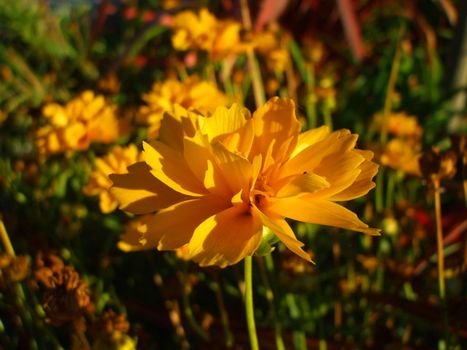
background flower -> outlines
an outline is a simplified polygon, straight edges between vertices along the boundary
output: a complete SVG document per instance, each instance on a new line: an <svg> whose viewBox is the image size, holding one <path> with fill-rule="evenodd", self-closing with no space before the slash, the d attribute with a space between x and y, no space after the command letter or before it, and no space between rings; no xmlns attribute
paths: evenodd
<svg viewBox="0 0 467 350"><path fill-rule="evenodd" d="M43 109L43 115L48 120L48 125L41 127L37 132L37 144L40 154L46 154L61 153L67 151L78 151L87 149L91 142L108 143L115 141L119 135L119 123L115 111L116 107L106 102L103 96L97 96L91 91L85 91L78 97L69 102L64 106L54 103L47 104Z"/></svg>
<svg viewBox="0 0 467 350"><path fill-rule="evenodd" d="M106 155L96 159L94 169L89 176L89 182L83 190L86 195L91 196L99 195L99 207L103 213L109 213L116 209L118 203L109 190L112 184L112 183L108 177L111 173L123 173L127 172L127 167L132 164L139 161L142 156L134 144L126 147L116 146Z"/></svg>
<svg viewBox="0 0 467 350"><path fill-rule="evenodd" d="M144 95L143 99L146 104L140 108L137 118L138 122L149 124L149 138L155 138L159 131L160 123L165 112L173 112L174 105L178 104L188 109L191 108L203 113L213 112L218 106L225 105L228 100L226 95L219 90L214 83L200 80L198 76L191 76L182 81L171 79L161 82L154 83L151 91Z"/></svg>

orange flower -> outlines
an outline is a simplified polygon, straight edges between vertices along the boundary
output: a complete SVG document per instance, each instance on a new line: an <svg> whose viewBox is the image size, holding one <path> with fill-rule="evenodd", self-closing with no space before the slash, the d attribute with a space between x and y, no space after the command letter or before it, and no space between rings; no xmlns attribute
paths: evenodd
<svg viewBox="0 0 467 350"><path fill-rule="evenodd" d="M394 138L388 142L385 146L384 152L381 157L381 164L385 165L397 170L400 170L406 173L419 176L421 175L419 164L419 159L421 155L421 145L416 141L399 138Z"/></svg>
<svg viewBox="0 0 467 350"><path fill-rule="evenodd" d="M137 118L139 123L145 123L149 124L149 137L154 139L157 135L164 112L173 112L173 108L174 104L178 104L186 108L192 108L202 113L213 112L219 106L227 104L227 97L212 82L202 81L196 76L191 76L182 82L174 79L170 79L163 82L155 82L151 91L143 96L143 99L147 105L141 107Z"/></svg>
<svg viewBox="0 0 467 350"><path fill-rule="evenodd" d="M123 148L119 146L115 146L110 153L103 157L95 159L95 169L91 172L88 183L84 189L84 193L89 196L99 195L99 204L100 208L103 213L109 213L116 209L119 204L109 191L112 183L108 177L111 173L126 173L128 166L142 159L140 154L135 145L133 145Z"/></svg>
<svg viewBox="0 0 467 350"><path fill-rule="evenodd" d="M354 149L358 136L342 129L331 134L325 126L299 134L300 125L295 115L295 106L292 100L276 98L269 101L251 116L248 110L234 104L230 109L219 107L212 116L204 117L199 115L196 121L187 127L177 118L167 115L162 119L160 140L144 144L143 162L132 165L128 174L110 175L114 184L112 192L120 201L122 209L138 214L150 214L144 233L128 242L134 249L147 249L174 250L187 244L187 256L202 265L218 265L222 267L236 263L255 252L263 237L263 229L272 231L289 249L306 260L310 260L285 218L348 229L377 235L379 230L370 228L353 213L335 202L351 200L365 194L375 185L371 180L377 171L377 165L371 161L373 153ZM134 245L135 239L141 245Z"/></svg>
<svg viewBox="0 0 467 350"><path fill-rule="evenodd" d="M115 112L116 107L107 103L103 96L95 96L92 91L85 91L78 97L69 102L64 106L54 103L47 104L43 109L43 115L47 118L49 123L45 126L39 129L37 133L37 145L41 154L50 154L63 152L84 150L88 148L91 142L110 143L116 140L119 135L119 124Z"/></svg>
<svg viewBox="0 0 467 350"><path fill-rule="evenodd" d="M245 46L241 43L239 34L241 27L240 23L230 20L218 20L206 9L201 9L198 15L191 11L184 11L173 17L173 27L174 33L172 39L172 43L175 49L183 51L191 49L207 51L213 60L221 59L230 54L234 54L245 50Z"/></svg>

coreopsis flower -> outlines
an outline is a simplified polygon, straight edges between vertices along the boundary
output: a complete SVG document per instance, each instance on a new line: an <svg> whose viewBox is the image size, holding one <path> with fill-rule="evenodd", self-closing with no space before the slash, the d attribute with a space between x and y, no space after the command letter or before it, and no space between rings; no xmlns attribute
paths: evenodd
<svg viewBox="0 0 467 350"><path fill-rule="evenodd" d="M115 111L116 107L105 100L103 96L96 95L91 91L85 91L78 97L69 102L63 106L56 103L47 104L43 109L43 115L48 119L48 125L40 128L37 133L37 144L40 154L47 154L60 153L68 151L78 151L87 149L92 142L105 143L110 143L116 140L119 135L119 123Z"/></svg>
<svg viewBox="0 0 467 350"><path fill-rule="evenodd" d="M392 113L387 116L387 131L391 134L400 137L406 137L420 138L423 132L422 128L419 124L417 118L408 114L404 112L399 112L395 113ZM377 114L375 117L378 124L382 125L383 121L383 117L381 114Z"/></svg>
<svg viewBox="0 0 467 350"><path fill-rule="evenodd" d="M284 72L287 66L290 62L290 58L287 46L288 37L280 34L278 29L273 26L266 31L255 33L252 39L252 43L257 53L265 58L268 68L276 72Z"/></svg>
<svg viewBox="0 0 467 350"><path fill-rule="evenodd" d="M245 47L242 43L240 37L241 24L232 20L219 20L206 9L204 8L197 14L191 11L184 11L174 16L172 25L174 32L172 39L172 43L175 49L183 51L190 50L202 50L207 52L212 60L219 60L229 55L244 51Z"/></svg>
<svg viewBox="0 0 467 350"><path fill-rule="evenodd" d="M196 76L190 76L182 82L175 79L170 79L163 82L155 82L150 92L143 96L146 105L141 107L136 120L141 123L145 123L149 125L149 137L154 139L157 135L160 127L160 123L165 112L173 112L174 103L180 105L187 109L192 108L202 113L214 112L217 107L223 105L227 104L228 100L226 95L219 90L214 83L206 81L202 81Z"/></svg>
<svg viewBox="0 0 467 350"><path fill-rule="evenodd" d="M387 143L381 156L381 164L388 166L396 170L399 170L405 173L418 176L421 175L420 170L419 161L421 154L421 145L418 141L405 139L406 138L394 138Z"/></svg>
<svg viewBox="0 0 467 350"><path fill-rule="evenodd" d="M111 192L119 199L121 209L137 214L149 214L144 233L126 242L135 249L173 250L187 245L187 256L201 265L218 265L222 267L236 263L255 252L262 240L264 231L272 231L292 252L309 261L311 256L302 249L303 243L297 239L286 218L378 235L379 229L370 228L353 213L336 202L350 200L366 194L374 185L372 179L379 167L372 162L373 152L354 149L358 136L347 130L331 132L326 126L300 134L300 124L295 114L295 106L293 100L274 97L253 113L235 104L229 109L220 106L211 116L198 115L198 120L188 125L189 118L182 119L166 114L162 120L160 140L144 144L143 161L128 168L128 174L117 174L109 176L114 184Z"/></svg>
<svg viewBox="0 0 467 350"><path fill-rule="evenodd" d="M89 177L88 183L83 189L85 194L89 196L99 196L99 202L100 210L104 213L109 213L116 209L118 205L118 203L109 190L112 184L108 176L113 173L126 173L128 166L136 162L141 160L141 154L135 145L130 145L126 147L116 146L105 156L96 159L94 168Z"/></svg>

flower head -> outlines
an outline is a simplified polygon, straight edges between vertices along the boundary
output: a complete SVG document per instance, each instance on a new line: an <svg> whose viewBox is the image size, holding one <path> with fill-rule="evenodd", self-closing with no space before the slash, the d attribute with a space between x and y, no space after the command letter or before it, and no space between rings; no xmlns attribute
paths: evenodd
<svg viewBox="0 0 467 350"><path fill-rule="evenodd" d="M347 130L332 132L323 127L300 134L300 125L295 115L295 106L292 100L276 98L270 100L252 115L248 110L235 104L229 109L220 106L212 116L197 115L197 120L177 118L167 115L162 119L160 140L144 144L143 161L128 168L129 174L110 175L114 185L112 190L124 210L139 214L155 213L147 220L145 233L136 239L142 244L134 246L135 239L128 243L136 249L148 249L173 250L186 245L187 255L200 264L225 266L237 263L247 255L252 255L261 243L264 228L269 229L293 252L306 260L310 260L285 218L348 229L377 235L379 230L370 228L353 213L335 202L358 198L375 186L371 180L377 171L377 165L371 161L372 152L354 149L358 137Z"/></svg>
<svg viewBox="0 0 467 350"><path fill-rule="evenodd" d="M116 107L106 102L103 96L95 96L92 91L85 91L78 97L69 102L64 106L54 103L47 104L43 109L43 114L48 120L48 124L37 131L37 145L41 154L49 154L83 150L87 149L91 142L110 143L116 140L119 135L119 124L115 112Z"/></svg>
<svg viewBox="0 0 467 350"><path fill-rule="evenodd" d="M143 98L147 105L141 107L137 117L139 122L149 124L149 134L150 138L155 138L159 131L161 121L164 113L167 112L173 113L174 104L180 105L187 109L191 108L203 113L213 113L217 107L227 103L227 97L212 82L202 81L196 76L191 76L182 82L174 79L170 79L163 82L155 82L150 92L144 95Z"/></svg>
<svg viewBox="0 0 467 350"><path fill-rule="evenodd" d="M183 51L191 49L198 50L203 50L207 52L213 60L218 60L230 54L234 54L245 49L240 40L240 31L241 27L240 23L230 20L218 20L206 9L203 9L197 14L191 11L183 11L173 17L173 27L174 33L172 39L172 43L175 49Z"/></svg>
<svg viewBox="0 0 467 350"><path fill-rule="evenodd" d="M141 160L141 154L134 144L127 147L115 146L110 153L101 158L97 158L95 162L95 169L91 172L88 183L84 189L84 193L89 196L99 195L99 204L100 208L103 213L109 213L116 209L119 204L109 191L112 183L108 177L111 173L125 173L129 165Z"/></svg>
<svg viewBox="0 0 467 350"><path fill-rule="evenodd" d="M421 174L419 165L419 161L421 154L421 145L418 141L401 138L393 138L385 146L383 154L381 156L381 164L403 172L408 174L420 176Z"/></svg>

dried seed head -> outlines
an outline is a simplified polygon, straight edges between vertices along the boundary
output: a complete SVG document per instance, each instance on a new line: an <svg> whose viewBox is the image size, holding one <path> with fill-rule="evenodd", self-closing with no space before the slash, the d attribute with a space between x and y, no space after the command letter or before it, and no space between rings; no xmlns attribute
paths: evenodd
<svg viewBox="0 0 467 350"><path fill-rule="evenodd" d="M457 158L456 154L452 151L441 152L438 148L433 148L432 150L424 152L420 158L419 162L421 171L423 176L429 181L433 181L435 179L441 180L442 179L450 179L455 176L456 172L456 168Z"/></svg>
<svg viewBox="0 0 467 350"><path fill-rule="evenodd" d="M34 274L36 280L41 287L45 289L43 297L43 305L48 317L48 322L54 325L60 325L69 321L74 321L80 318L90 303L89 289L86 283L82 281L79 275L72 266L65 266L62 260L56 256L51 254L44 257L41 253L36 259L37 268Z"/></svg>

